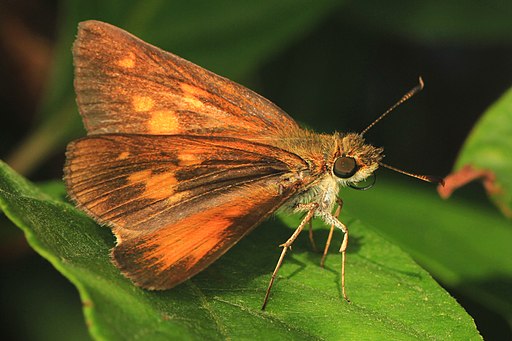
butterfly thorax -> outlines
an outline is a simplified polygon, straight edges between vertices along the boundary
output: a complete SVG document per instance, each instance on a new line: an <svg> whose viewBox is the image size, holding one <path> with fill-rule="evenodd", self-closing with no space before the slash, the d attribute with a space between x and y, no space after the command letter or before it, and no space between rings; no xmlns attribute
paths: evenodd
<svg viewBox="0 0 512 341"><path fill-rule="evenodd" d="M365 143L364 138L359 134L354 133L342 134L337 132L331 135L314 133L306 130L301 131L303 140L299 143L288 144L283 139L282 148L301 156L309 164L309 169L301 175L302 179L307 185L287 202L286 207L296 210L306 204L314 202L319 204L318 212L330 212L334 206L340 188L355 184L368 178L379 166L379 162L383 157L383 149Z"/></svg>

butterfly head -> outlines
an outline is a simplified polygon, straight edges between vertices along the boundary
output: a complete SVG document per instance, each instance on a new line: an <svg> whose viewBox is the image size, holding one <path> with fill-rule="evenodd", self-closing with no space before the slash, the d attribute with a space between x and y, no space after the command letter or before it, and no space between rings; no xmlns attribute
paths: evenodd
<svg viewBox="0 0 512 341"><path fill-rule="evenodd" d="M383 149L366 144L362 135L353 133L337 136L337 147L331 165L331 173L342 186L352 186L357 183L365 180L372 175L375 170L379 167L379 163L383 157Z"/></svg>

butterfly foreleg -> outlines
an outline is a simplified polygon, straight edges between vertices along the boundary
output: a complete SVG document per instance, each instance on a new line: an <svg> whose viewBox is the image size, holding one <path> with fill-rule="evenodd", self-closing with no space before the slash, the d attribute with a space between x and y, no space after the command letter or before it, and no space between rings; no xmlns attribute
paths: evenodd
<svg viewBox="0 0 512 341"><path fill-rule="evenodd" d="M306 204L299 204L298 210L307 211L307 213L299 225L294 232L286 242L279 246L283 248L279 259L270 280L266 293L262 307L262 310L264 310L268 301L269 295L274 282L280 267L288 250L296 239L307 223L310 222L315 214L315 212L319 206L317 203L310 203Z"/></svg>

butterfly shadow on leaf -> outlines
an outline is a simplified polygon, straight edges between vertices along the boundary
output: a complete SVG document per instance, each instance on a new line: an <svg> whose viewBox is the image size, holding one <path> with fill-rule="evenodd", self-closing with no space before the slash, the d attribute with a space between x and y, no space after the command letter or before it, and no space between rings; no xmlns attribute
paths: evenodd
<svg viewBox="0 0 512 341"><path fill-rule="evenodd" d="M290 225L289 221L285 222L272 216L230 250L216 262L184 284L175 289L181 289L192 284L208 295L219 296L229 292L247 292L252 296L255 292L257 298L261 299L281 251L279 245L287 240L293 232L295 227ZM341 240L340 231L336 231L329 251L325 268L319 267L323 249L329 232L327 228L314 228L314 237L319 249L315 252L308 238L308 232L304 231L295 242L292 249L285 259L278 280L289 280L293 281L308 275L309 271L313 268L325 273L325 281L331 282L334 274L335 281L339 282L341 258L338 251ZM361 237L355 236L351 240L349 253L355 253L359 250ZM314 225L319 223L315 221Z"/></svg>

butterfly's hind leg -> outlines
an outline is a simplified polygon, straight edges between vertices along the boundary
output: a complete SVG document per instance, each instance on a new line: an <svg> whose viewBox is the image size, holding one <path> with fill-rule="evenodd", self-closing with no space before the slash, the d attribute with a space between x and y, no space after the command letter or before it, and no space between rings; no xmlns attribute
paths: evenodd
<svg viewBox="0 0 512 341"><path fill-rule="evenodd" d="M337 216L330 213L325 213L327 214L322 215L322 219L328 224L331 224L331 228L336 227L340 229L344 234L343 240L341 245L339 251L342 257L341 268L341 288L343 297L347 302L351 302L350 301L346 293L345 286L345 273L346 255L346 251L348 244L349 236L349 232L347 227L343 223L338 220ZM335 211L338 212L338 210Z"/></svg>
<svg viewBox="0 0 512 341"><path fill-rule="evenodd" d="M311 245L312 248L314 252L317 252L318 249L315 242L313 232L312 223L312 219L311 219L308 224L309 226L309 238Z"/></svg>
<svg viewBox="0 0 512 341"><path fill-rule="evenodd" d="M328 237L326 243L321 260L320 265L323 269L328 252L329 247L332 240L332 238L334 230L335 225L331 224ZM337 207L334 214L334 218L338 218L341 212L343 204L343 200L340 198L336 198Z"/></svg>
<svg viewBox="0 0 512 341"><path fill-rule="evenodd" d="M280 247L283 247L281 254L270 280L266 293L262 307L262 310L264 310L268 301L269 295L274 282L278 272L281 266L286 253L300 233L303 229L306 224L311 221L319 205L316 203L311 203L307 204L301 204L299 208L302 211L307 211L306 215L301 222L294 232L286 242L280 245Z"/></svg>

